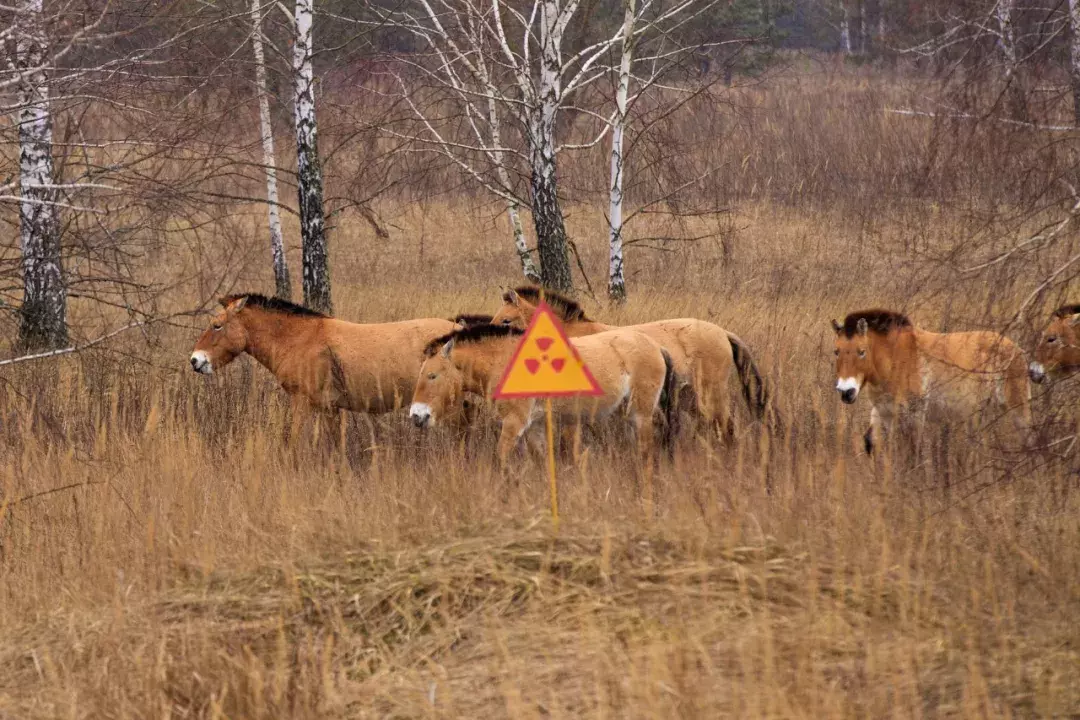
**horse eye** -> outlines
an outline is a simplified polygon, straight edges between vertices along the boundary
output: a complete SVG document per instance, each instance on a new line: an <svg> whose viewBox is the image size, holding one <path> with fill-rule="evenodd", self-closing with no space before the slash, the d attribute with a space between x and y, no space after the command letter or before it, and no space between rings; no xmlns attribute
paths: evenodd
<svg viewBox="0 0 1080 720"><path fill-rule="evenodd" d="M429 373L427 377L428 377L429 380L433 380L437 379L437 374L435 373Z"/></svg>
<svg viewBox="0 0 1080 720"><path fill-rule="evenodd" d="M865 350L860 349L858 352L858 357L861 358L865 358L866 354Z"/></svg>
<svg viewBox="0 0 1080 720"><path fill-rule="evenodd" d="M217 331L219 331L223 329L223 325L214 323L212 326L212 330L216 332Z"/></svg>
<svg viewBox="0 0 1080 720"><path fill-rule="evenodd" d="M840 350L839 349L835 349L834 351L834 355L837 356L841 355L840 354Z"/></svg>
<svg viewBox="0 0 1080 720"><path fill-rule="evenodd" d="M1046 343L1051 344L1057 342L1057 337L1055 336L1051 336L1046 339Z"/></svg>
<svg viewBox="0 0 1080 720"><path fill-rule="evenodd" d="M502 321L503 326L504 325L510 325L512 321L511 319L507 318Z"/></svg>

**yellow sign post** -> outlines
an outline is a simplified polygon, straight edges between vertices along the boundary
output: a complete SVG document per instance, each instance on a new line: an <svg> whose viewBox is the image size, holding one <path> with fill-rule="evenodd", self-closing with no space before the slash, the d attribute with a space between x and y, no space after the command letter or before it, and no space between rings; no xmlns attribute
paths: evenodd
<svg viewBox="0 0 1080 720"><path fill-rule="evenodd" d="M551 397L603 395L599 385L580 357L548 304L542 299L493 393L493 399L545 398L546 429L552 517L554 525L558 526L558 501L556 481Z"/></svg>

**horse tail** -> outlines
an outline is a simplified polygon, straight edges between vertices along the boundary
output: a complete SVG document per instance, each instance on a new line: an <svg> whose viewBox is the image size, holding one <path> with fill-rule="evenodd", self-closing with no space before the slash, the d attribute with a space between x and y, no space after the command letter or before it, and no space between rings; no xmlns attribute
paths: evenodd
<svg viewBox="0 0 1080 720"><path fill-rule="evenodd" d="M764 420L769 399L769 393L764 381L751 356L745 342L732 333L726 332L732 348L733 361L737 370L745 401L752 414L759 420Z"/></svg>
<svg viewBox="0 0 1080 720"><path fill-rule="evenodd" d="M666 349L660 348L665 364L665 374L659 400L659 404L663 414L664 425L661 438L662 445L668 450L669 454L674 452L674 441L676 433L676 423L678 418L677 395L677 385L678 379L675 372L672 358Z"/></svg>

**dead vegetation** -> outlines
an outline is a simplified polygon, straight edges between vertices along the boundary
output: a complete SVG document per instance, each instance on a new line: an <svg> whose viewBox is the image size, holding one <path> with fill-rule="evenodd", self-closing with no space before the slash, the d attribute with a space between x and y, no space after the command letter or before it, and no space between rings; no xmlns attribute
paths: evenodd
<svg viewBox="0 0 1080 720"><path fill-rule="evenodd" d="M1043 448L1023 456L957 441L942 455L873 462L859 451L868 406L841 407L833 390L830 319L862 307L885 304L932 328L1002 327L1027 347L1026 325L1009 324L1047 258L987 274L954 272L970 249L992 255L1042 219L990 212L988 201L1023 181L1003 171L985 135L947 146L980 150L968 164L914 164L932 128L878 113L884 102L859 92L864 77L854 73L747 91L761 104L754 113L723 112L680 128L717 171L699 192L723 214L654 214L635 220L628 259L630 301L616 311L583 294L588 314L618 324L689 315L712 320L741 335L773 386L786 431L768 439L743 414L735 446L692 432L656 475L650 514L628 458L616 446L593 442L581 463L560 462L561 530L551 534L542 468L523 457L518 475L504 480L493 469L494 428L469 441L451 434L421 435L402 418L350 416L291 437L285 399L264 370L245 359L210 379L192 374L186 359L204 318L177 318L63 361L8 367L0 381L0 717L1061 717L1079 714L1080 507L1076 489L1074 385L1035 391ZM362 322L494 310L501 286L520 282L501 207L466 193L434 196L441 174L432 169L431 186L402 187L375 203L388 238L348 211L335 216L331 237L337 314ZM216 292L272 288L259 204L210 207L203 222L170 221L167 254L143 257L131 271L160 280L160 312L187 311ZM586 196L568 207L568 228L596 285L601 286L607 253L602 214ZM604 163L581 160L566 172L574 184L603 187ZM359 151L328 162L331 187L366 158ZM93 322L75 298L71 313L84 328ZM286 238L296 238L295 218L286 216ZM1075 237L1063 232L1062 259Z"/></svg>

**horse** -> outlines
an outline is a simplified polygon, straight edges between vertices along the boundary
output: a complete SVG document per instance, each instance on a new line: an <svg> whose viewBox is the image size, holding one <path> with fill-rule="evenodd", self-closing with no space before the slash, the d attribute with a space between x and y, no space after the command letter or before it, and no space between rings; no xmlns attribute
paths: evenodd
<svg viewBox="0 0 1080 720"><path fill-rule="evenodd" d="M735 335L712 323L694 318L678 318L620 327L637 331L653 339L670 354L674 367L678 400L712 426L719 427L729 438L733 435L728 388L728 381L733 368L737 371L744 399L753 416L759 420L764 420L769 399L767 388L745 343ZM569 338L582 337L619 328L590 319L577 302L559 293L545 290L544 299L561 321ZM502 298L503 304L489 322L522 329L528 325L540 301L540 287L522 286L505 291Z"/></svg>
<svg viewBox="0 0 1080 720"><path fill-rule="evenodd" d="M1042 383L1049 377L1080 369L1080 335L1077 331L1077 326L1080 322L1080 304L1061 306L1054 312L1050 322L1042 333L1034 353L1034 357L1029 367L1029 376L1034 383Z"/></svg>
<svg viewBox="0 0 1080 720"><path fill-rule="evenodd" d="M591 424L625 409L636 434L638 450L645 467L650 467L656 440L653 425L654 414L661 412L670 428L671 396L674 380L671 356L653 340L641 333L630 330L618 329L570 341L604 393L599 397L554 397L552 404L553 413L562 421ZM444 421L445 414L457 408L464 392L476 393L490 400L493 392L523 334L520 328L487 324L457 330L434 340L427 346L409 413L416 427L427 428ZM533 398L492 400L501 425L498 447L499 464L504 468L519 440L542 413L543 405ZM660 442L670 444L666 431Z"/></svg>
<svg viewBox="0 0 1080 720"><path fill-rule="evenodd" d="M1012 419L1015 430L1022 435L1031 427L1030 390L1023 353L1015 343L998 333L986 331L935 333L915 327L906 315L888 310L873 309L849 313L842 323L831 321L835 333L836 389L843 403L853 404L865 387L872 405L870 424L864 435L864 448L869 455L873 453L877 437L886 434L897 420L906 425L915 420L972 418L984 405L995 405Z"/></svg>
<svg viewBox="0 0 1080 720"><path fill-rule="evenodd" d="M358 324L336 319L284 300L251 293L228 295L220 300L221 307L195 345L189 361L194 371L208 375L224 368L239 355L246 352L270 371L294 400L306 401L314 409L323 411L344 410L374 414L380 414L400 409L413 392L422 361L424 348L434 339L461 327L449 320L430 318L379 324Z"/></svg>

